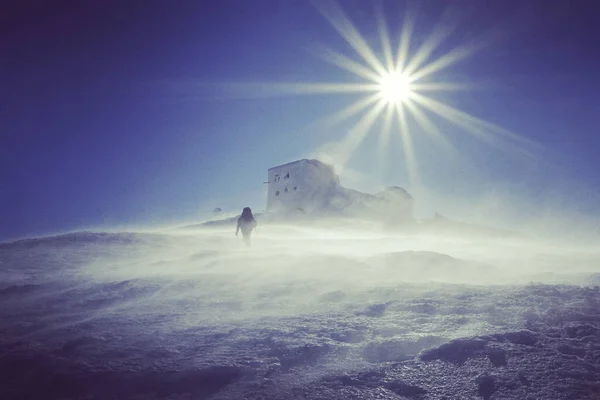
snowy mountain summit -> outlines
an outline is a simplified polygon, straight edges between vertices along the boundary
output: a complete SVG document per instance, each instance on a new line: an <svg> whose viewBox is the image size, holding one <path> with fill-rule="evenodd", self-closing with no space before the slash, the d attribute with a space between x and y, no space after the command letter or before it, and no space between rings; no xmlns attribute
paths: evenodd
<svg viewBox="0 0 600 400"><path fill-rule="evenodd" d="M335 173L333 167L318 160L302 159L268 169L268 186L267 211L278 216L308 215L313 216L332 215L371 218L397 223L413 221L413 198L407 191L399 187L389 187L384 191L374 195L343 187L340 183L339 177Z"/></svg>

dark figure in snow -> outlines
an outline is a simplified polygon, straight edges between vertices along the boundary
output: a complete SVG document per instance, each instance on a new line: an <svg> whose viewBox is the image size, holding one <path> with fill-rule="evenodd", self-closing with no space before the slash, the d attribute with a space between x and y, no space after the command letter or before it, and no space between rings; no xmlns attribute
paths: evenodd
<svg viewBox="0 0 600 400"><path fill-rule="evenodd" d="M247 246L250 246L251 232L256 228L257 224L256 220L253 216L251 209L249 207L245 207L240 217L238 218L237 222L236 237L241 229L242 235Z"/></svg>

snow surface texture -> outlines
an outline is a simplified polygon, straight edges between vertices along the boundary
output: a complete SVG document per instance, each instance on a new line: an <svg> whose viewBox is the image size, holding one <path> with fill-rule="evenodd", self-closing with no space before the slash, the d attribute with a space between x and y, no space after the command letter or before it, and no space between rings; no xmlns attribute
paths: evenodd
<svg viewBox="0 0 600 400"><path fill-rule="evenodd" d="M0 399L445 399L600 399L600 297L599 250L549 245L521 239L474 239L388 235L362 229L268 226L261 229L252 249L246 249L232 234L232 230L205 230L187 234L83 233L0 244Z"/></svg>

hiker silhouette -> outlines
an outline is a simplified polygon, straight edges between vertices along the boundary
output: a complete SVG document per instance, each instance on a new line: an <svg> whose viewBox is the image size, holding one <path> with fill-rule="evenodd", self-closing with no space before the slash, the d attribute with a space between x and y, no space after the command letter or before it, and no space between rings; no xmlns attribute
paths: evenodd
<svg viewBox="0 0 600 400"><path fill-rule="evenodd" d="M252 231L257 227L257 223L249 207L245 207L242 212L241 216L237 220L236 236L238 236L240 230L241 230L244 241L247 246L251 246L251 237Z"/></svg>

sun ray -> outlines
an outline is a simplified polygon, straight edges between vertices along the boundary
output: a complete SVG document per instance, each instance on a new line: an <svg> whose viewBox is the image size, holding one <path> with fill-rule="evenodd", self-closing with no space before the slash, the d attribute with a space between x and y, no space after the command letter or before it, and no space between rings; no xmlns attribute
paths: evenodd
<svg viewBox="0 0 600 400"><path fill-rule="evenodd" d="M331 24L355 51L362 57L365 62L379 74L383 74L386 70L379 60L375 55L373 51L336 1L331 0L329 1L313 1L314 5L317 9Z"/></svg>
<svg viewBox="0 0 600 400"><path fill-rule="evenodd" d="M447 137L443 134L436 124L420 109L416 106L414 102L409 100L405 104L408 110L417 123L429 136L433 138L436 144L441 144L445 151L455 156L459 156L458 152Z"/></svg>
<svg viewBox="0 0 600 400"><path fill-rule="evenodd" d="M379 75L375 72L367 67L353 60L346 56L327 48L324 48L320 55L323 60L328 62L341 68L352 73L357 76L375 82L379 79Z"/></svg>
<svg viewBox="0 0 600 400"><path fill-rule="evenodd" d="M431 91L435 92L450 91L460 91L473 90L478 86L468 83L444 82L438 82L416 83L410 83L412 91L417 92L424 92Z"/></svg>
<svg viewBox="0 0 600 400"><path fill-rule="evenodd" d="M355 101L348 106L332 115L326 117L316 122L317 126L327 127L335 125L340 123L346 120L359 113L381 99L378 93L372 95L367 97L361 98Z"/></svg>
<svg viewBox="0 0 600 400"><path fill-rule="evenodd" d="M477 43L473 43L467 46L462 46L451 51L433 61L420 69L413 71L410 75L411 80L418 80L440 71L470 56L477 51L485 47L485 45L483 41Z"/></svg>
<svg viewBox="0 0 600 400"><path fill-rule="evenodd" d="M347 162L361 143L383 110L386 106L386 102L380 100L365 114L361 118L338 145L335 151L336 166L342 170L343 170Z"/></svg>
<svg viewBox="0 0 600 400"><path fill-rule="evenodd" d="M409 181L411 185L417 181L418 177L418 167L416 157L408 124L405 111L403 104L396 104L396 113L400 128L400 135L402 142L403 153L404 153Z"/></svg>
<svg viewBox="0 0 600 400"><path fill-rule="evenodd" d="M387 152L386 152L390 136L394 114L394 106L388 103L386 106L384 119L382 128L378 143L378 148L377 152L378 160L379 165L382 170L385 168L387 157L386 158Z"/></svg>
<svg viewBox="0 0 600 400"><path fill-rule="evenodd" d="M404 70L402 71L411 76L430 56L450 35L457 27L457 23L455 21L449 22L448 12L445 12L441 20L417 51L414 57L410 61Z"/></svg>
<svg viewBox="0 0 600 400"><path fill-rule="evenodd" d="M468 113L418 93L414 93L411 98L426 108L434 112L440 116L467 129L476 131L485 136L490 136L490 132L494 132L521 143L527 146L534 143L522 137L499 126L476 117Z"/></svg>
<svg viewBox="0 0 600 400"><path fill-rule="evenodd" d="M453 107L447 105L420 94L414 93L412 99L425 108L433 112L439 116L461 127L481 140L493 145L493 138L489 131L484 130L478 119Z"/></svg>
<svg viewBox="0 0 600 400"><path fill-rule="evenodd" d="M391 43L388 29L382 7L380 2L377 2L375 7L376 13L377 24L384 57L387 71L390 71L394 69L394 63Z"/></svg>
<svg viewBox="0 0 600 400"><path fill-rule="evenodd" d="M510 152L516 152L528 158L536 157L532 149L537 144L512 132L453 107L422 95L415 93L412 98L421 105L443 118L457 125L462 127L468 132L485 142ZM500 141L498 135L502 136L513 141L513 142ZM517 146L514 141L520 144Z"/></svg>
<svg viewBox="0 0 600 400"><path fill-rule="evenodd" d="M345 93L372 92L378 89L376 84L341 83L291 83L289 84L275 84L274 89L279 89L283 91L289 90L290 91L299 94L324 94Z"/></svg>
<svg viewBox="0 0 600 400"><path fill-rule="evenodd" d="M220 86L227 91L250 97L276 97L286 95L336 94L355 93L364 93L375 92L379 90L379 85L374 83L340 83L322 82L304 83L306 82L290 83L259 82L255 83L231 83Z"/></svg>
<svg viewBox="0 0 600 400"><path fill-rule="evenodd" d="M405 66L407 62L408 54L410 46L410 42L412 34L413 24L413 20L412 13L406 10L404 15L398 48L396 62L396 66L394 70L404 72ZM407 10L408 8L408 2L407 4Z"/></svg>

